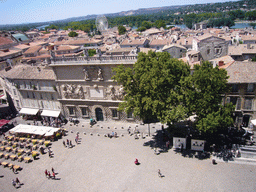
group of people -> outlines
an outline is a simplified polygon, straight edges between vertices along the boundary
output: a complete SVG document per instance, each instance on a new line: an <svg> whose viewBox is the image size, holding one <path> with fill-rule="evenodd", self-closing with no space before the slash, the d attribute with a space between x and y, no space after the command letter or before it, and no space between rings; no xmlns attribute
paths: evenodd
<svg viewBox="0 0 256 192"><path fill-rule="evenodd" d="M12 180L12 184L15 188L19 188L21 184L18 178Z"/></svg>
<svg viewBox="0 0 256 192"><path fill-rule="evenodd" d="M68 139L67 139L65 144L65 142L63 139L63 143L64 147L72 148L73 146L72 141Z"/></svg>
<svg viewBox="0 0 256 192"><path fill-rule="evenodd" d="M49 170L48 172L46 168L45 172L45 176L49 179L52 178L50 179L55 179L55 172L53 167L52 170L52 175Z"/></svg>
<svg viewBox="0 0 256 192"><path fill-rule="evenodd" d="M112 133L110 134L108 134L109 139L110 138L114 137L117 138L118 136L117 137L117 132L112 131Z"/></svg>

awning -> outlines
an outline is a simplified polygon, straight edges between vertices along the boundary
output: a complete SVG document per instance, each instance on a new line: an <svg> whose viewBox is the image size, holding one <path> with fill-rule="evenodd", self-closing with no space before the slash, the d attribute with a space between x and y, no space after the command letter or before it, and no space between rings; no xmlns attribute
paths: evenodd
<svg viewBox="0 0 256 192"><path fill-rule="evenodd" d="M1 119L0 122L0 128L4 125L10 122L10 120Z"/></svg>
<svg viewBox="0 0 256 192"><path fill-rule="evenodd" d="M251 120L251 123L254 125L256 125L256 119L252 119L254 120Z"/></svg>
<svg viewBox="0 0 256 192"><path fill-rule="evenodd" d="M55 117L58 117L60 113L60 111L47 110L43 110L43 113L42 111L41 116Z"/></svg>
<svg viewBox="0 0 256 192"><path fill-rule="evenodd" d="M56 128L44 126L40 126L28 125L20 124L18 125L10 130L8 130L12 133L23 133L39 135L51 136L56 132L60 130L60 128Z"/></svg>
<svg viewBox="0 0 256 192"><path fill-rule="evenodd" d="M0 99L2 99L6 100L7 98L5 94L1 95L0 94Z"/></svg>
<svg viewBox="0 0 256 192"><path fill-rule="evenodd" d="M27 108L23 108L18 112L21 114L35 115L38 113L39 109Z"/></svg>

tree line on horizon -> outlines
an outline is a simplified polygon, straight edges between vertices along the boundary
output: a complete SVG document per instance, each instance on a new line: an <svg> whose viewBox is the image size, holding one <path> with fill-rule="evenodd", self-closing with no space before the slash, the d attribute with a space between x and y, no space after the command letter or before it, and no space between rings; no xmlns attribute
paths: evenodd
<svg viewBox="0 0 256 192"><path fill-rule="evenodd" d="M192 28L194 24L203 21L208 20L208 27L220 27L224 25L229 27L233 26L236 19L243 20L247 20L254 21L256 18L256 10L250 11L250 9L256 8L256 1L252 0L243 0L241 1L233 2L229 2L209 4L205 4L189 5L172 10L165 10L157 13L151 14L135 15L129 16L107 17L108 19L109 27L124 25L137 28L141 31L147 29L149 25L145 26L145 22L149 23L151 27L155 27L159 28L162 27L166 28L167 25L185 24L188 28ZM68 30L66 29L81 30L87 32L92 32L96 30L95 19L88 20L69 22L54 22L48 27L46 29L54 28ZM31 24L22 25L14 26L1 26L2 30L18 30L24 32L42 25L42 23L33 23ZM233 11L226 11L227 9ZM244 6L246 3L247 7ZM243 10L239 9L243 8Z"/></svg>

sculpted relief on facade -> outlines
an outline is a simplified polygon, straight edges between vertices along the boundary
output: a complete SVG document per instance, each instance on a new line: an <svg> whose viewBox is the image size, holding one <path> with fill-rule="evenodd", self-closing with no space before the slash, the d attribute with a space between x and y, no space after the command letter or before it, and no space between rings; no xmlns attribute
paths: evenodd
<svg viewBox="0 0 256 192"><path fill-rule="evenodd" d="M64 84L66 85L62 85L62 89L63 95L65 99L82 99L84 98L84 94L83 89L81 85L69 84Z"/></svg>
<svg viewBox="0 0 256 192"><path fill-rule="evenodd" d="M112 100L123 100L124 96L124 94L125 94L122 86L119 88L115 88L111 85L110 87L109 85L109 88L107 92L110 96Z"/></svg>
<svg viewBox="0 0 256 192"><path fill-rule="evenodd" d="M93 66L86 68L83 69L84 76L84 80L86 81L93 80L103 81L104 80L103 77L103 70L99 67L95 68L97 67L91 67ZM97 71L97 75L96 73Z"/></svg>

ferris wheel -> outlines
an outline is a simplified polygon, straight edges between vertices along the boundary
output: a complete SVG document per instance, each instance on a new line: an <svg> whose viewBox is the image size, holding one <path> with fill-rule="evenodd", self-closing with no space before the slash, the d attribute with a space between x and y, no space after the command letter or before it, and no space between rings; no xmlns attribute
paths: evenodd
<svg viewBox="0 0 256 192"><path fill-rule="evenodd" d="M101 15L97 16L95 24L97 29L97 30L101 32L108 29L108 23L107 19L104 15Z"/></svg>

